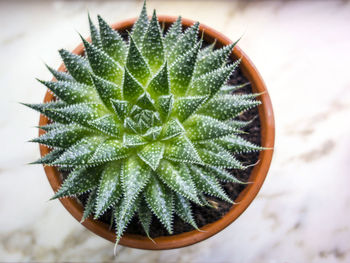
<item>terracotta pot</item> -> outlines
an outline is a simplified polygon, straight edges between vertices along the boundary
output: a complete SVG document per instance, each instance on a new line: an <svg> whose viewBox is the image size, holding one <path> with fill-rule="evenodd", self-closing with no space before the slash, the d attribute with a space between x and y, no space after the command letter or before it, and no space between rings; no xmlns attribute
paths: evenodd
<svg viewBox="0 0 350 263"><path fill-rule="evenodd" d="M259 158L260 162L253 169L249 179L253 183L249 185L241 192L236 200L239 204L233 206L225 216L216 222L206 225L202 227L203 233L195 230L175 235L154 238L155 244L145 236L130 234L125 234L120 241L121 245L137 248L156 250L177 248L187 246L199 242L208 238L222 230L239 217L254 199L261 187L267 174L272 157L273 149L260 152ZM244 75L250 82L254 93L258 93L265 92L259 97L262 102L258 109L261 122L261 138L262 146L272 148L274 147L274 140L275 132L273 111L271 101L264 83L257 70L247 56L237 45L232 52L232 59L243 58L240 67ZM108 225L102 222L90 218L81 224L96 234L112 242L115 242L115 233L109 229ZM220 47L233 42L225 36L201 23L200 28L201 33L204 32L204 40L211 44L216 38L217 42L216 47ZM64 207L71 213L73 217L80 221L83 214L83 207L73 198L65 198L60 200ZM58 190L62 182L62 178L56 168L48 166L43 166L50 184L55 192ZM129 19L112 25L113 28L120 31L131 29L136 19ZM161 24L167 27L176 20L176 17L164 16L158 16L159 20ZM192 25L194 21L187 19L182 19L182 23L185 28ZM73 52L80 55L84 53L82 42ZM47 91L43 102L48 102L53 100L53 95ZM40 145L41 156L46 155L50 150L44 146ZM44 125L48 123L48 119L41 114L39 125ZM60 72L65 70L63 63L59 68ZM40 130L39 135L45 132ZM252 218L252 224L254 219Z"/></svg>

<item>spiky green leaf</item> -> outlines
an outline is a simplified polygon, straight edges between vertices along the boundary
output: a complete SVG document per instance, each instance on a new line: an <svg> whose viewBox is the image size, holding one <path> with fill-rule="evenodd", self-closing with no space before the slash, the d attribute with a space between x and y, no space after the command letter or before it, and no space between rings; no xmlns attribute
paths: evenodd
<svg viewBox="0 0 350 263"><path fill-rule="evenodd" d="M94 24L93 23L89 14L88 17L90 30L91 40L93 45L99 48L102 48L102 44L100 34L98 31L98 30Z"/></svg>
<svg viewBox="0 0 350 263"><path fill-rule="evenodd" d="M221 146L227 150L233 153L246 153L260 151L264 149L263 147L254 144L240 137L235 135L236 136L229 136L217 139L214 142Z"/></svg>
<svg viewBox="0 0 350 263"><path fill-rule="evenodd" d="M230 44L230 45L225 46L222 48L214 51L205 56L198 60L195 70L194 75L194 77L198 77L202 75L212 71L218 69L223 66L226 62L228 57L232 50L234 46L234 44Z"/></svg>
<svg viewBox="0 0 350 263"><path fill-rule="evenodd" d="M88 165L89 160L98 146L102 141L103 140L101 137L95 136L96 137L92 137L84 138L71 146L56 160L52 163L53 165L60 166L68 166L77 167L81 166Z"/></svg>
<svg viewBox="0 0 350 263"><path fill-rule="evenodd" d="M90 76L91 69L88 62L82 57L78 55L72 53L66 50L62 49L60 50L59 51L60 55L68 71L73 78L77 81L84 84L91 85L92 83Z"/></svg>
<svg viewBox="0 0 350 263"><path fill-rule="evenodd" d="M64 149L57 148L52 150L49 153L42 157L38 160L34 162L30 163L33 164L42 164L49 165L53 162L60 157L60 156L64 151Z"/></svg>
<svg viewBox="0 0 350 263"><path fill-rule="evenodd" d="M194 141L205 140L213 139L236 133L238 131L220 121L208 116L204 115L199 115L197 114L190 117L184 124L185 129L188 136L190 140Z"/></svg>
<svg viewBox="0 0 350 263"><path fill-rule="evenodd" d="M239 62L238 60L236 63L223 67L208 73L198 78L193 81L190 88L189 87L188 95L193 96L203 96L207 95L211 96L211 97L215 95L225 83L234 70L237 66L238 66Z"/></svg>
<svg viewBox="0 0 350 263"><path fill-rule="evenodd" d="M227 195L222 188L219 183L215 178L215 177L208 173L204 170L199 168L198 166L194 166L190 165L189 167L191 171L192 178L195 183L197 188L201 191L205 193L210 195L215 196L227 202L232 203L234 203L232 201Z"/></svg>
<svg viewBox="0 0 350 263"><path fill-rule="evenodd" d="M65 102L71 104L85 102L92 102L97 100L96 91L90 86L83 84L75 82L67 81L46 81L38 80L43 84L50 90L60 99Z"/></svg>
<svg viewBox="0 0 350 263"><path fill-rule="evenodd" d="M151 170L156 170L159 164L159 163L163 156L164 152L164 145L160 142L154 142L146 145L140 149L137 153L138 156L148 165L153 169Z"/></svg>
<svg viewBox="0 0 350 263"><path fill-rule="evenodd" d="M189 172L185 165L181 164L175 165L169 161L161 160L161 161L157 170L157 173L159 177L168 187L174 191L179 193L192 201L196 203L200 203L197 196L197 191L195 186L192 180Z"/></svg>
<svg viewBox="0 0 350 263"><path fill-rule="evenodd" d="M183 97L179 98L175 101L174 106L173 112L178 118L181 122L183 122L194 113L195 113L198 108L205 102L208 97L206 96L195 96L193 97Z"/></svg>
<svg viewBox="0 0 350 263"><path fill-rule="evenodd" d="M177 193L173 196L175 196L174 200L175 206L175 212L182 220L191 225L196 229L198 229L198 228L192 213L191 204L188 200L181 195Z"/></svg>
<svg viewBox="0 0 350 263"><path fill-rule="evenodd" d="M156 103L156 106L160 115L161 119L164 121L167 119L172 109L174 101L174 96L172 95L165 95L159 97Z"/></svg>
<svg viewBox="0 0 350 263"><path fill-rule="evenodd" d="M88 122L89 124L98 130L110 136L111 136L115 137L120 135L121 134L122 126L117 120L117 119L114 115L110 114L106 114L106 115Z"/></svg>
<svg viewBox="0 0 350 263"><path fill-rule="evenodd" d="M62 108L50 108L46 110L57 114L67 121L71 121L72 122L90 127L89 121L96 119L103 115L105 113L105 109L102 104L90 103L81 103L77 104L73 104Z"/></svg>
<svg viewBox="0 0 350 263"><path fill-rule="evenodd" d="M140 222L147 236L150 238L149 231L150 233L150 227L152 220L152 212L148 207L144 199L141 199L141 201L137 211L139 219Z"/></svg>
<svg viewBox="0 0 350 263"><path fill-rule="evenodd" d="M74 144L79 140L87 136L92 135L92 131L80 126L73 124L69 125L67 125L59 129L53 129L37 138L33 139L32 142L36 142L42 144L53 147L66 148L67 148Z"/></svg>
<svg viewBox="0 0 350 263"><path fill-rule="evenodd" d="M197 22L192 26L190 27L182 34L180 36L177 40L175 45L172 45L172 49L168 57L169 66L170 65L181 56L187 52L191 49L196 45L198 36L199 28L199 23ZM169 49L168 52L170 51Z"/></svg>
<svg viewBox="0 0 350 263"><path fill-rule="evenodd" d="M184 133L185 131L183 127L180 122L176 119L171 119L166 123L164 124L161 137L162 137L162 140L168 140L180 135Z"/></svg>
<svg viewBox="0 0 350 263"><path fill-rule="evenodd" d="M158 73L154 75L153 79L150 82L147 87L147 89L151 96L155 99L162 95L166 95L169 94L170 90L170 85L168 75L167 62L165 62L163 66L159 71Z"/></svg>
<svg viewBox="0 0 350 263"><path fill-rule="evenodd" d="M205 143L196 145L196 147L198 154L203 162L207 165L214 167L228 168L235 169L244 169L245 167L235 158L227 151L225 149L218 145L213 142L207 142Z"/></svg>
<svg viewBox="0 0 350 263"><path fill-rule="evenodd" d="M172 192L157 179L156 176L151 176L150 182L148 184L145 190L145 198L148 204L152 211L157 217L165 227L171 235L173 231L172 223L174 204Z"/></svg>
<svg viewBox="0 0 350 263"><path fill-rule="evenodd" d="M93 213L95 206L96 199L97 195L97 188L94 188L90 193L87 201L84 207L83 217L82 218L80 222L82 223L83 222Z"/></svg>
<svg viewBox="0 0 350 263"><path fill-rule="evenodd" d="M243 112L248 110L261 104L261 102L257 100L249 100L241 99L240 96L223 95L214 98L204 105L198 110L198 113L204 113L208 116L210 116L219 120L226 120L231 119L237 116Z"/></svg>
<svg viewBox="0 0 350 263"><path fill-rule="evenodd" d="M110 206L114 204L118 201L122 194L121 180L120 179L122 166L121 168L121 162L109 162L103 169L101 174L101 178L99 183L98 190L95 207L95 218L97 218L105 212Z"/></svg>
<svg viewBox="0 0 350 263"><path fill-rule="evenodd" d="M164 47L168 54L170 54L174 45L176 44L176 42L179 38L181 36L182 30L181 16L180 15L177 19L171 26L168 30L164 38Z"/></svg>
<svg viewBox="0 0 350 263"><path fill-rule="evenodd" d="M145 85L151 75L150 69L137 46L136 45L133 39L133 37L130 37L130 41L128 53L126 62L126 66L135 79L136 79L143 85Z"/></svg>
<svg viewBox="0 0 350 263"><path fill-rule="evenodd" d="M93 74L92 73L91 77L93 81L93 84L99 96L102 101L107 107L111 109L112 105L111 104L111 99L121 99L122 97L122 93L121 86L118 85L112 82L106 80Z"/></svg>
<svg viewBox="0 0 350 263"><path fill-rule="evenodd" d="M96 47L82 38L89 62L90 65L94 73L98 76L115 83L120 85L122 81L123 71L122 67L102 50Z"/></svg>
<svg viewBox="0 0 350 263"><path fill-rule="evenodd" d="M178 136L174 138L167 142L166 148L164 153L164 157L170 160L181 162L201 163L201 160L195 148L192 143L188 138L187 136L183 135L182 136Z"/></svg>
<svg viewBox="0 0 350 263"><path fill-rule="evenodd" d="M109 162L127 157L129 153L128 149L126 147L123 143L118 140L114 139L107 139L98 146L88 162L90 164L97 164L102 163Z"/></svg>
<svg viewBox="0 0 350 263"><path fill-rule="evenodd" d="M98 16L99 25L102 45L105 52L112 58L120 63L120 65L124 65L125 63L127 51L127 46L118 32L112 29L101 17L102 16Z"/></svg>
<svg viewBox="0 0 350 263"><path fill-rule="evenodd" d="M137 44L140 45L141 45L143 37L146 32L149 22L147 14L146 5L146 1L145 1L141 12L137 20L133 26L132 31L132 37Z"/></svg>
<svg viewBox="0 0 350 263"><path fill-rule="evenodd" d="M99 167L97 168L81 168L73 170L65 180L61 186L52 199L60 198L68 196L74 196L78 194L81 194L90 190L94 188L98 183L100 175L99 171Z"/></svg>
<svg viewBox="0 0 350 263"><path fill-rule="evenodd" d="M156 11L154 10L152 18L149 24L146 32L143 38L142 45L142 53L148 63L151 70L155 73L160 68L164 61L164 51L162 38L162 34L158 20L156 15Z"/></svg>
<svg viewBox="0 0 350 263"><path fill-rule="evenodd" d="M145 92L140 82L131 75L128 69L125 69L124 75L123 88L123 96L125 100L130 101L134 101Z"/></svg>
<svg viewBox="0 0 350 263"><path fill-rule="evenodd" d="M197 59L197 55L200 48L200 44L197 44L185 53L182 56L175 60L173 64L172 63L169 70L170 84L172 93L178 96L184 96L186 93L190 83L191 83L193 71L196 64Z"/></svg>
<svg viewBox="0 0 350 263"><path fill-rule="evenodd" d="M73 82L75 81L73 77L69 74L66 72L62 71L58 71L54 69L47 65L46 66L51 73L56 79L56 80L61 81L69 81Z"/></svg>

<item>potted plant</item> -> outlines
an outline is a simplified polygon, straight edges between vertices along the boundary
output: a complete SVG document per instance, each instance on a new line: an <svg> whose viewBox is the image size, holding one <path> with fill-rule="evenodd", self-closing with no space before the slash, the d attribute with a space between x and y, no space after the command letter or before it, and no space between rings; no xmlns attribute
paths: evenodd
<svg viewBox="0 0 350 263"><path fill-rule="evenodd" d="M263 81L253 65L244 53L226 37L208 27L187 19L153 15L148 19L144 3L140 17L116 23L111 27L99 16L99 30L90 21L91 39L84 40L72 53L61 49L60 54L64 62L57 71L48 67L54 76L53 81L40 81L49 89L42 104L25 104L41 113L39 125L39 137L32 140L40 144L41 159L35 162L43 164L46 174L55 194L70 213L86 227L95 233L117 244L144 249L166 249L182 247L201 241L220 231L232 222L247 208L258 192L265 178L271 161L274 142L274 121L271 103Z"/></svg>

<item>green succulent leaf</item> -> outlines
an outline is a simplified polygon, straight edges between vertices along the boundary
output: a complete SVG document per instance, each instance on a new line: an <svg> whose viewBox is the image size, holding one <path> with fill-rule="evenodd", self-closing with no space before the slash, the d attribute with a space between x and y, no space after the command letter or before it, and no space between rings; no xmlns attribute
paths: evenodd
<svg viewBox="0 0 350 263"><path fill-rule="evenodd" d="M93 154L89 160L88 164L97 164L102 163L109 162L127 157L129 153L128 149L127 148L123 143L116 139L107 139L98 146Z"/></svg>
<svg viewBox="0 0 350 263"><path fill-rule="evenodd" d="M136 103L137 105L144 109L155 110L154 105L154 100L150 97L149 93L145 92L137 99Z"/></svg>
<svg viewBox="0 0 350 263"><path fill-rule="evenodd" d="M198 36L199 28L199 24L197 21L193 26L189 27L177 40L175 44L171 47L171 51L169 48L168 50L169 54L168 59L169 65L173 64L178 58L182 56L190 50L195 46L196 46ZM179 29L173 28L178 32ZM180 27L177 25L175 25L175 27ZM198 52L197 50L196 53ZM192 71L191 74L192 76Z"/></svg>
<svg viewBox="0 0 350 263"><path fill-rule="evenodd" d="M200 48L200 44L196 44L195 46L185 53L171 64L169 71L170 82L171 90L176 96L184 96L186 93L190 83L192 79L192 75L196 64L197 59L197 55Z"/></svg>
<svg viewBox="0 0 350 263"><path fill-rule="evenodd" d="M115 83L108 81L93 74L92 73L91 77L93 81L93 84L100 98L104 104L105 105L110 109L112 108L111 101L111 99L121 99L122 97L122 93L121 86L115 84Z"/></svg>
<svg viewBox="0 0 350 263"><path fill-rule="evenodd" d="M180 36L181 38L182 31L181 16L179 16L176 21L171 25L166 34L163 41L165 49L167 50L167 53L171 53L170 52L176 43L176 42Z"/></svg>
<svg viewBox="0 0 350 263"><path fill-rule="evenodd" d="M173 231L172 223L174 206L173 196L172 191L165 186L158 180L156 176L151 176L150 182L148 184L145 190L145 199L152 211L157 217L165 227L171 235Z"/></svg>
<svg viewBox="0 0 350 263"><path fill-rule="evenodd" d="M64 148L70 147L70 146L74 144L81 139L92 134L91 130L89 130L83 127L73 124L69 125L67 125L59 129L53 129L37 138L36 138L30 141L35 142L42 144L53 147Z"/></svg>
<svg viewBox="0 0 350 263"><path fill-rule="evenodd" d="M163 47L162 34L158 20L155 11L154 11L153 15L146 32L143 38L142 45L142 53L148 64L152 72L157 72L160 67L164 61L164 51Z"/></svg>
<svg viewBox="0 0 350 263"><path fill-rule="evenodd" d="M62 71L58 71L52 68L47 65L46 66L47 68L56 79L58 81L68 81L73 82L75 81L73 77L71 76L73 75L71 75L66 72Z"/></svg>
<svg viewBox="0 0 350 263"><path fill-rule="evenodd" d="M123 144L128 147L133 147L143 145L147 143L147 139L146 141L142 136L135 134L129 134L125 133L123 139Z"/></svg>
<svg viewBox="0 0 350 263"><path fill-rule="evenodd" d="M232 50L234 46L234 44L230 44L230 45L225 46L222 48L214 51L205 56L198 60L195 70L194 75L194 77L199 77L202 75L217 69L221 68L226 62L228 58L228 57Z"/></svg>
<svg viewBox="0 0 350 263"><path fill-rule="evenodd" d="M80 222L81 223L83 222L94 212L95 204L97 196L97 190L95 187L90 193L86 205L85 203L84 209L83 216Z"/></svg>
<svg viewBox="0 0 350 263"><path fill-rule="evenodd" d="M143 7L138 19L135 23L132 29L132 37L137 44L140 45L141 45L144 35L145 34L148 27L149 22L147 14L146 6L146 2L144 2Z"/></svg>
<svg viewBox="0 0 350 263"><path fill-rule="evenodd" d="M249 100L241 99L240 96L224 95L213 98L209 102L202 106L198 113L206 113L206 115L221 120L228 120L233 118L237 116L243 112L248 110L261 104L261 102L257 100Z"/></svg>
<svg viewBox="0 0 350 263"><path fill-rule="evenodd" d="M142 95L144 91L143 87L140 82L132 76L128 70L126 69L124 73L123 92L123 98L129 101L135 101L138 97Z"/></svg>
<svg viewBox="0 0 350 263"><path fill-rule="evenodd" d="M116 136L120 135L120 132L122 128L122 125L115 119L117 119L114 115L110 114L109 114L101 117L88 122L89 124L98 130L110 136L116 137Z"/></svg>
<svg viewBox="0 0 350 263"><path fill-rule="evenodd" d="M226 170L221 168L206 166L208 167L201 167L198 169L204 169L206 173L211 175L212 176L213 176L220 181L225 182L231 182L236 183L243 184L245 183L236 178L230 173Z"/></svg>
<svg viewBox="0 0 350 263"><path fill-rule="evenodd" d="M90 66L95 74L109 81L114 82L117 84L121 84L123 71L122 67L102 50L98 48L81 37L84 44L85 50L86 51Z"/></svg>
<svg viewBox="0 0 350 263"><path fill-rule="evenodd" d="M207 142L202 144L198 144L196 148L198 153L198 154L203 162L209 166L222 168L239 169L245 169L245 167L227 151L225 149L218 145L213 142Z"/></svg>
<svg viewBox="0 0 350 263"><path fill-rule="evenodd" d="M92 126L88 123L91 121L98 118L105 113L105 109L102 104L90 103L80 103L76 104L72 104L68 106L64 107L56 108L49 108L45 110L50 111L51 111L67 121L73 122L79 124L89 127L91 127Z"/></svg>
<svg viewBox="0 0 350 263"><path fill-rule="evenodd" d="M114 215L115 220L116 224L116 245L118 244L121 237L126 228L133 217L136 211L138 210L140 200L139 198L132 202L128 201L128 199L123 199L116 205L116 209Z"/></svg>
<svg viewBox="0 0 350 263"><path fill-rule="evenodd" d="M121 172L121 162L110 162L104 167L102 172L97 194L95 208L95 219L104 213L107 209L118 201L122 194L121 179L120 180Z"/></svg>
<svg viewBox="0 0 350 263"><path fill-rule="evenodd" d="M147 131L144 135L143 133L143 137L147 139L148 140L153 141L157 139L160 135L162 131L162 127L158 126L154 126L156 127L153 127L147 130Z"/></svg>
<svg viewBox="0 0 350 263"><path fill-rule="evenodd" d="M201 160L195 148L190 140L184 135L180 136L178 136L169 141L165 150L164 157L171 160L181 162L190 162L201 163Z"/></svg>
<svg viewBox="0 0 350 263"><path fill-rule="evenodd" d="M68 106L67 104L61 101L56 101L58 102L53 102L38 104L29 104L23 103L23 105L28 107L34 110L39 112L49 118L50 120L61 123L67 123L71 122L54 110L64 108Z"/></svg>
<svg viewBox="0 0 350 263"><path fill-rule="evenodd" d="M177 193L175 195L175 212L182 220L191 225L196 229L198 229L198 227L193 216L191 207L191 203L185 198L181 195Z"/></svg>
<svg viewBox="0 0 350 263"><path fill-rule="evenodd" d="M100 34L98 30L93 23L89 14L88 17L90 30L91 40L93 45L99 48L102 48L102 44Z"/></svg>
<svg viewBox="0 0 350 263"><path fill-rule="evenodd" d="M167 63L165 62L163 66L150 82L147 87L147 89L151 96L155 99L162 95L166 95L169 94L170 90L170 85L168 75Z"/></svg>
<svg viewBox="0 0 350 263"><path fill-rule="evenodd" d="M236 63L226 66L210 72L200 77L195 79L192 83L187 95L193 96L197 95L203 96L207 95L211 96L211 97L215 95L225 83L230 75L232 74L235 69L238 65L240 61L237 61Z"/></svg>
<svg viewBox="0 0 350 263"><path fill-rule="evenodd" d="M192 97L182 97L177 99L174 105L174 109L173 111L181 122L183 122L194 113L198 109L200 105L204 103L208 97L206 96L196 96Z"/></svg>
<svg viewBox="0 0 350 263"><path fill-rule="evenodd" d="M192 178L195 183L197 188L201 191L207 194L218 197L219 198L230 203L233 203L231 199L229 198L220 185L216 178L209 173L208 173L204 170L199 168L198 166L194 166L190 165L189 167L191 171Z"/></svg>
<svg viewBox="0 0 350 263"><path fill-rule="evenodd" d="M213 139L236 133L237 131L223 122L213 118L205 115L201 115L197 114L190 117L184 124L185 130L186 128L186 133L191 141L201 141L206 140Z"/></svg>
<svg viewBox="0 0 350 263"><path fill-rule="evenodd" d="M56 95L56 97L67 103L71 104L85 102L91 102L96 101L97 97L96 91L94 89L87 85L75 82L59 81L44 81L38 80L43 84Z"/></svg>
<svg viewBox="0 0 350 263"><path fill-rule="evenodd" d="M140 205L139 205L137 213L138 213L139 220L147 236L150 238L150 227L152 220L152 212L148 207L144 199L141 199Z"/></svg>
<svg viewBox="0 0 350 263"><path fill-rule="evenodd" d="M209 45L205 47L200 50L198 56L198 60L199 60L210 54L214 51L214 48L216 44L216 39L214 42Z"/></svg>
<svg viewBox="0 0 350 263"><path fill-rule="evenodd" d="M115 218L116 225L117 243L125 229L138 207L139 199L138 197L140 193L144 188L149 180L151 176L149 168L134 157L125 160L123 164L121 180L122 184L123 194L124 197L116 207Z"/></svg>
<svg viewBox="0 0 350 263"><path fill-rule="evenodd" d="M112 99L111 100L112 106L114 110L120 121L124 121L125 118L127 114L128 110L128 103L129 102L120 100Z"/></svg>
<svg viewBox="0 0 350 263"><path fill-rule="evenodd" d="M126 63L126 67L130 72L135 79L142 85L145 85L151 75L150 69L141 52L135 43L132 36L131 38L130 36L130 42Z"/></svg>
<svg viewBox="0 0 350 263"><path fill-rule="evenodd" d="M91 85L92 83L90 76L91 69L88 62L82 57L78 55L72 53L66 50L62 49L60 50L59 51L60 55L70 75L77 81L84 84Z"/></svg>
<svg viewBox="0 0 350 263"><path fill-rule="evenodd" d="M53 165L60 166L70 166L75 167L84 166L88 164L90 158L93 154L96 149L103 139L100 137L95 136L97 137L94 137L84 138L71 146L56 160L52 163Z"/></svg>
<svg viewBox="0 0 350 263"><path fill-rule="evenodd" d="M264 148L260 146L254 144L240 137L235 135L225 137L221 138L215 140L215 144L216 143L232 153L244 153L255 152L259 151L264 150Z"/></svg>
<svg viewBox="0 0 350 263"><path fill-rule="evenodd" d="M119 62L119 64L123 66L125 63L127 52L127 46L118 32L114 30L103 20L101 16L98 16L99 25L102 45L104 50L110 57Z"/></svg>
<svg viewBox="0 0 350 263"><path fill-rule="evenodd" d="M84 168L80 168L73 170L65 180L61 186L52 199L60 198L68 196L73 196L84 193L96 187L99 181L100 174L99 171L99 167L97 168L89 168L91 169Z"/></svg>
<svg viewBox="0 0 350 263"><path fill-rule="evenodd" d="M32 164L42 164L49 165L53 162L58 158L60 157L60 156L64 151L64 149L58 148L51 150L50 152L38 160L31 163Z"/></svg>
<svg viewBox="0 0 350 263"><path fill-rule="evenodd" d="M163 95L165 96L160 96L157 101L156 106L159 112L161 118L164 122L167 119L172 109L174 101L174 96L172 95Z"/></svg>
<svg viewBox="0 0 350 263"><path fill-rule="evenodd" d="M184 133L185 131L185 130L180 122L176 119L170 119L165 125L164 123L164 128L162 131L162 140L168 140L178 136Z"/></svg>
<svg viewBox="0 0 350 263"><path fill-rule="evenodd" d="M191 178L191 176L186 166L182 164L176 166L172 163L166 160L162 160L159 165L158 170L157 168L157 173L159 177L169 188L196 203L200 203L197 196L197 191L195 186Z"/></svg>
<svg viewBox="0 0 350 263"><path fill-rule="evenodd" d="M159 164L159 163L163 156L164 152L164 145L160 142L154 142L146 145L140 149L137 153L137 154L140 158L141 159L153 169L151 170L156 170Z"/></svg>

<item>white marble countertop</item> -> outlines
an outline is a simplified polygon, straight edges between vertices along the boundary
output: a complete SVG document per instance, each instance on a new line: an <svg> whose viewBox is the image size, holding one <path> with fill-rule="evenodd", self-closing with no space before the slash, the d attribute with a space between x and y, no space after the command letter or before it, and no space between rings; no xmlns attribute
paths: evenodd
<svg viewBox="0 0 350 263"><path fill-rule="evenodd" d="M35 128L39 115L19 105L19 101L32 103L41 101L46 90L33 78L49 79L50 75L43 65L43 61L56 68L61 63L56 49L63 48L72 49L80 42L76 31L88 36L87 10L93 15L102 14L110 23L138 15L142 2L118 2L90 1L86 2L26 1L0 1L0 147L0 261L11 262L25 261L126 262L295 262L350 262L350 172L350 5L350 1L288 1L284 2L272 1L253 2L205 1L148 1L149 10L157 8L159 14L181 15L202 22L235 39L244 34L240 46L252 59L265 80L273 102L276 120L276 146L273 162L268 176L257 198L241 217L223 231L208 240L186 248L160 252L133 249L122 247L117 257L113 257L113 244L93 234L80 225L62 206L58 201L48 201L52 193L42 167L25 165L39 157L38 145L24 142L38 135Z"/></svg>

